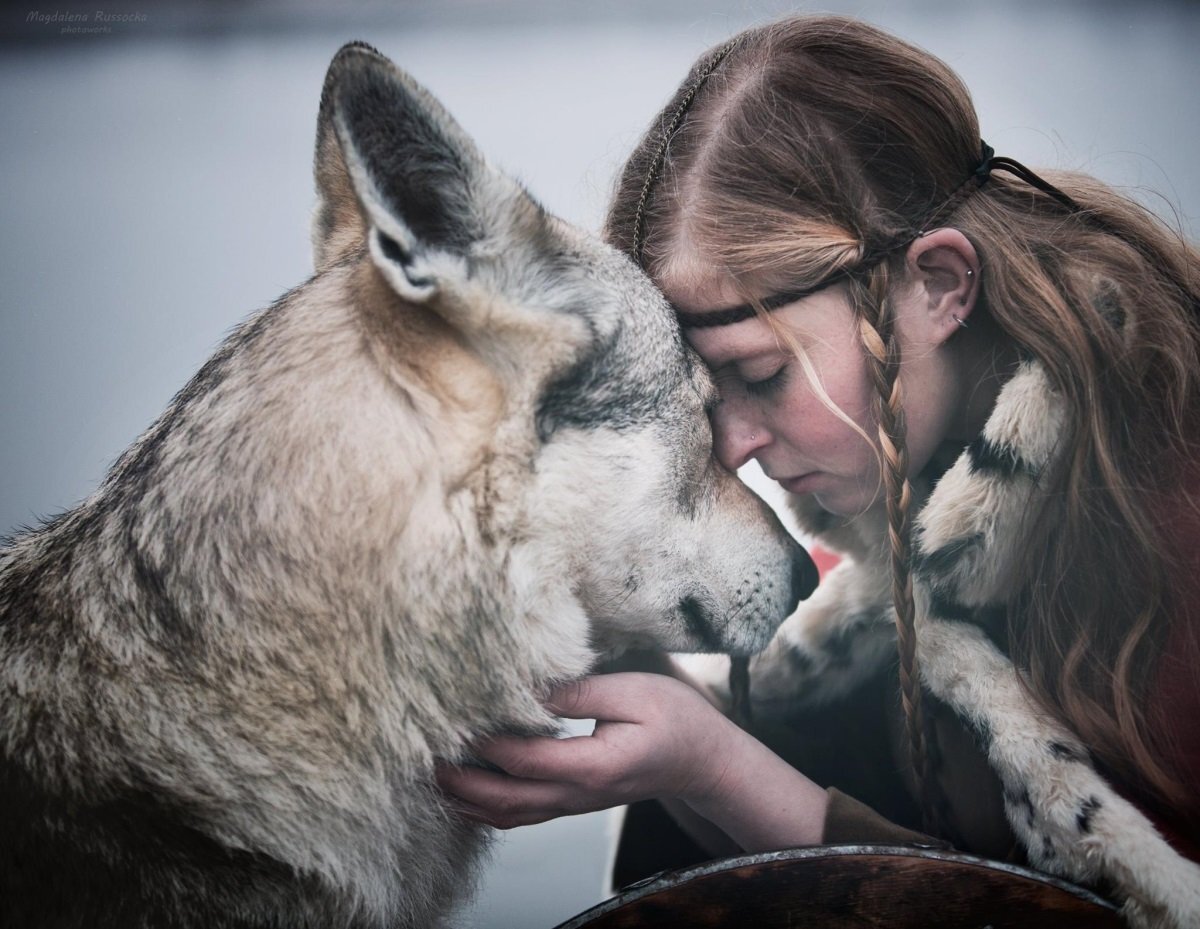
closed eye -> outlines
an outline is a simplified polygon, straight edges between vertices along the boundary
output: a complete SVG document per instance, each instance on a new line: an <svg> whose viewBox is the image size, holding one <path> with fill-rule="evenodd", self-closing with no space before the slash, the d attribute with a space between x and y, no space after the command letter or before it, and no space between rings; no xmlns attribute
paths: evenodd
<svg viewBox="0 0 1200 929"><path fill-rule="evenodd" d="M785 363L770 376L754 381L746 380L742 382L748 394L757 397L764 397L769 396L781 390L787 382L789 365Z"/></svg>

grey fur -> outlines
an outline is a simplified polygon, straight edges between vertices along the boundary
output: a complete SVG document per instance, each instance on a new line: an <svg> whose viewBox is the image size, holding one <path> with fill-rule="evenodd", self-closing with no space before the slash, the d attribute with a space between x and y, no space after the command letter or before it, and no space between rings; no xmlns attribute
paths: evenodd
<svg viewBox="0 0 1200 929"><path fill-rule="evenodd" d="M465 886L486 843L485 831L452 815L430 779L435 759L464 760L470 741L492 732L554 732L556 724L539 702L553 684L583 675L598 655L635 644L753 653L816 581L811 564L762 503L713 461L705 409L714 391L703 368L687 356L666 303L627 259L544 213L517 184L493 170L440 106L408 76L366 45L344 47L331 64L318 117L314 277L235 331L81 506L0 549L0 925L52 927L401 927L433 925Z"/></svg>

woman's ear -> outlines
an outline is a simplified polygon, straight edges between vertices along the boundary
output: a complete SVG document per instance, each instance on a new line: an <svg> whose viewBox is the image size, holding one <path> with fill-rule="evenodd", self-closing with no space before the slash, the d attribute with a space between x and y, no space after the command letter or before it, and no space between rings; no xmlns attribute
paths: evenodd
<svg viewBox="0 0 1200 929"><path fill-rule="evenodd" d="M958 329L967 327L979 290L979 258L970 240L959 230L949 227L936 229L919 237L909 246L906 256L906 265L916 311L924 314L934 342L941 342L951 337Z"/></svg>

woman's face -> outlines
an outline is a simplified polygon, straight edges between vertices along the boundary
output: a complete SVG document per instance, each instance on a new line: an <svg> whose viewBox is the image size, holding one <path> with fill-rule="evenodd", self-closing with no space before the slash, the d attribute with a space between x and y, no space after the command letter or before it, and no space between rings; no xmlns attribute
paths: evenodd
<svg viewBox="0 0 1200 929"><path fill-rule="evenodd" d="M765 473L791 493L811 494L826 511L848 517L861 513L879 498L882 487L875 446L877 430L873 404L875 396L855 318L844 285L828 288L771 312L773 323L788 330L803 349L827 398L851 423L828 408L800 362L767 322L757 317L726 326L685 329L685 336L712 369L722 398L712 415L715 451L720 462L731 471L756 458ZM901 288L893 303L903 362L902 374L911 476L922 469L937 448L964 421L967 404L961 365L944 326L935 326L919 294ZM714 310L743 302L729 284L696 265L675 262L673 272L659 284L675 307L694 312Z"/></svg>

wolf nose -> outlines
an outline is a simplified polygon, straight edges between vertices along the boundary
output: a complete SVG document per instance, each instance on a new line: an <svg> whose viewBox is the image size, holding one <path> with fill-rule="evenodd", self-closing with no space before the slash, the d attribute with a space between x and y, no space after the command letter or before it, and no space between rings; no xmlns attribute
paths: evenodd
<svg viewBox="0 0 1200 929"><path fill-rule="evenodd" d="M806 549L797 543L793 543L793 549L791 579L792 599L789 608L789 612L795 609L800 601L808 598L817 587L819 579L818 571L815 564Z"/></svg>

